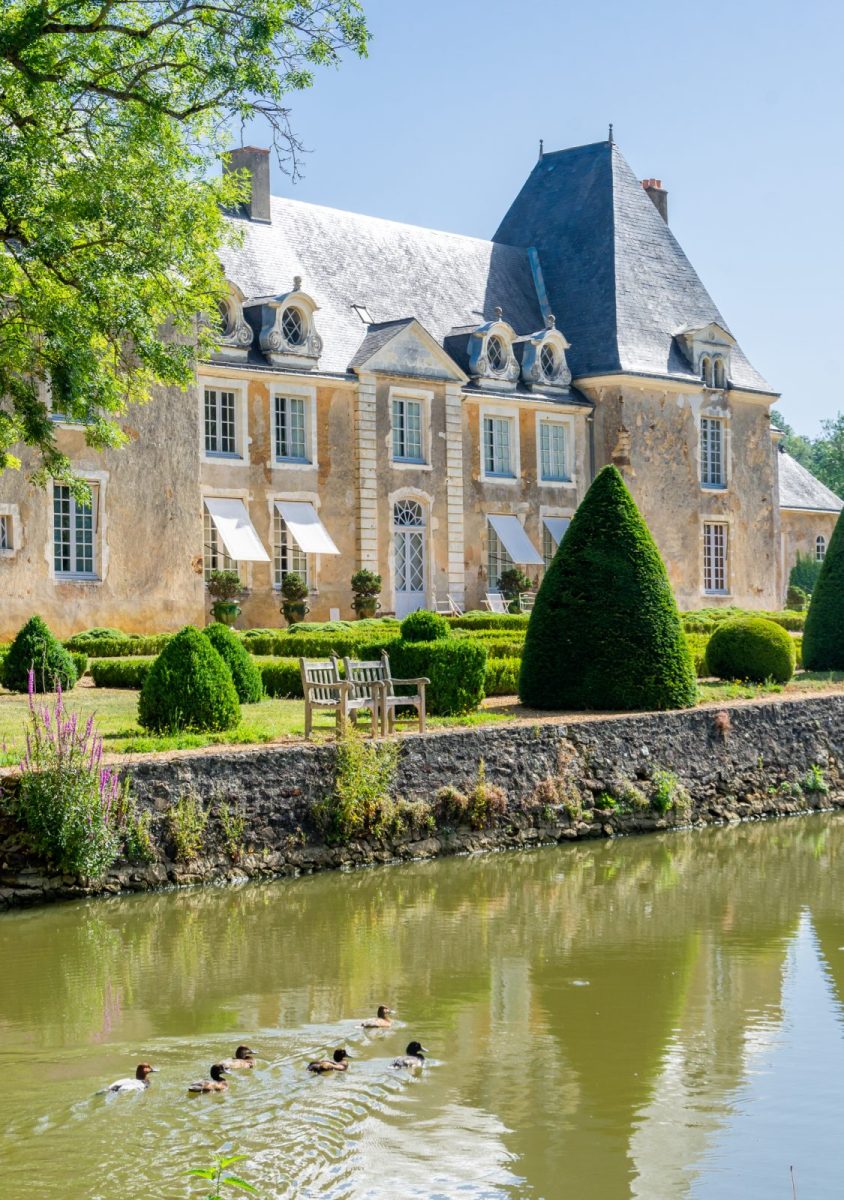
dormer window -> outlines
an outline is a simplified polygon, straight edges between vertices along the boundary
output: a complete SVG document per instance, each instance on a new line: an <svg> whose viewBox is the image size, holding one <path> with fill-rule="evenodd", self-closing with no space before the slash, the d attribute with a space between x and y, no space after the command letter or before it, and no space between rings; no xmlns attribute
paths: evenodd
<svg viewBox="0 0 844 1200"><path fill-rule="evenodd" d="M229 283L227 297L218 304L219 320L218 328L219 334L219 344L215 355L230 359L242 359L246 357L253 340L253 330L244 318L243 309L244 295L236 285Z"/></svg>
<svg viewBox="0 0 844 1200"><path fill-rule="evenodd" d="M549 345L543 345L540 354L540 364L542 373L546 378L553 379L557 373L558 367L558 358L553 347Z"/></svg>
<svg viewBox="0 0 844 1200"><path fill-rule="evenodd" d="M546 327L520 340L523 346L521 371L523 379L528 384L542 388L568 388L571 381L571 373L567 365L566 354L569 344L563 335L555 326L555 319L553 315L548 315L546 323Z"/></svg>
<svg viewBox="0 0 844 1200"><path fill-rule="evenodd" d="M261 319L260 347L273 365L301 370L309 370L317 366L322 349L322 341L315 327L315 314L318 310L314 299L302 290L302 279L297 275L293 281L293 292L281 295L253 299L248 306L260 309Z"/></svg>
<svg viewBox="0 0 844 1200"><path fill-rule="evenodd" d="M504 371L507 363L507 357L503 343L500 337L494 335L489 337L487 344L487 355L489 370L495 373L500 373Z"/></svg>
<svg viewBox="0 0 844 1200"><path fill-rule="evenodd" d="M713 371L711 359L706 355L701 361L701 378L705 386L711 388L713 385Z"/></svg>
<svg viewBox="0 0 844 1200"><path fill-rule="evenodd" d="M722 389L726 388L726 371L724 361L720 357L714 359L713 368L713 386L717 389Z"/></svg>
<svg viewBox="0 0 844 1200"><path fill-rule="evenodd" d="M299 309L293 306L289 306L283 311L281 323L282 332L288 344L295 347L301 345L305 339L305 322Z"/></svg>
<svg viewBox="0 0 844 1200"><path fill-rule="evenodd" d="M504 321L501 308L495 308L495 319L472 330L469 340L469 369L472 376L483 386L500 390L513 390L519 375L519 365L514 354L513 345L516 338L515 332L509 324Z"/></svg>
<svg viewBox="0 0 844 1200"><path fill-rule="evenodd" d="M693 370L697 373L704 387L717 390L726 390L728 381L731 349L736 345L735 338L723 327L714 321L707 325L699 327L686 326L674 332L674 336Z"/></svg>

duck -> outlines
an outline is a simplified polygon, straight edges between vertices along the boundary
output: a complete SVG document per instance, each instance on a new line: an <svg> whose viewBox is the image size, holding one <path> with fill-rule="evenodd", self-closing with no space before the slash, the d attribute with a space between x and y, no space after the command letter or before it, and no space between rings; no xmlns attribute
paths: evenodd
<svg viewBox="0 0 844 1200"><path fill-rule="evenodd" d="M345 1049L336 1049L331 1059L316 1060L309 1063L307 1068L310 1072L318 1074L334 1072L342 1072L348 1070L348 1061L352 1058Z"/></svg>
<svg viewBox="0 0 844 1200"><path fill-rule="evenodd" d="M189 1093L205 1093L225 1091L228 1087L228 1083L223 1077L225 1073L225 1068L222 1063L218 1063L211 1066L210 1071L211 1080L204 1080L198 1081L190 1085L187 1089Z"/></svg>
<svg viewBox="0 0 844 1200"><path fill-rule="evenodd" d="M377 1017L366 1019L361 1023L361 1027L366 1029L387 1028L391 1026L392 1022L389 1015L393 1011L384 1005L379 1005L377 1011Z"/></svg>
<svg viewBox="0 0 844 1200"><path fill-rule="evenodd" d="M393 1068L413 1070L421 1068L424 1064L425 1060L424 1055L428 1051L417 1041L412 1041L407 1045L405 1055L394 1059L391 1065Z"/></svg>
<svg viewBox="0 0 844 1200"><path fill-rule="evenodd" d="M254 1058L255 1052L245 1045L239 1045L236 1050L233 1058L223 1060L220 1064L226 1072L241 1069L250 1069L254 1067Z"/></svg>
<svg viewBox="0 0 844 1200"><path fill-rule="evenodd" d="M134 1078L125 1078L116 1080L99 1094L114 1093L135 1093L142 1092L150 1086L149 1074L156 1073L159 1069L154 1067L147 1063L142 1063L137 1066Z"/></svg>

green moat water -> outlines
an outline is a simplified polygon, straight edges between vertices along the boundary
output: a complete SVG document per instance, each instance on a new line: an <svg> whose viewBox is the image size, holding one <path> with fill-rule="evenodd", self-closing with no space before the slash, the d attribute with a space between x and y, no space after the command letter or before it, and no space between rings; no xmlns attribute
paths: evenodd
<svg viewBox="0 0 844 1200"><path fill-rule="evenodd" d="M381 1200L412 1198L576 1200L769 1200L792 1197L789 1169L793 1164L800 1199L826 1200L844 1194L844 817L822 816L743 827L427 863L272 883L55 906L0 916L0 1194L7 1200L80 1200L207 1195L181 1173L228 1147L250 1156L242 1171L265 1200L291 1197ZM257 1070L232 1077L227 1095L188 1098L185 1087L244 1039L262 1056ZM144 1095L107 1099L94 1092L146 1059L162 1069ZM309 1059L344 1043L357 1058L346 1076L314 1079L304 1068ZM418 1080L399 1077L387 1065L413 1036L424 1042L433 1060ZM357 1024L382 1002L394 1005L400 1025L384 1034L366 1035Z"/></svg>

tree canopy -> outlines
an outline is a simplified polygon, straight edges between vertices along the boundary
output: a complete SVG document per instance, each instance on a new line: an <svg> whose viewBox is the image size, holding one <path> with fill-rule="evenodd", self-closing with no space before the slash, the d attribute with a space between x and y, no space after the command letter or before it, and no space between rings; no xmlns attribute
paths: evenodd
<svg viewBox="0 0 844 1200"><path fill-rule="evenodd" d="M217 161L226 148L229 127L261 118L284 168L295 176L302 148L290 123L289 94L312 84L315 68L337 63L344 51L366 53L368 33L358 0L6 0L0 32L0 402L0 470L21 464L14 451L21 442L31 448L32 477L73 480L70 465L56 447L50 409L83 426L90 444L99 448L121 443L117 419L128 403L145 401L153 384L189 386L196 359L214 346L217 305L225 291L216 251L232 233L222 210L248 195L248 184L238 172L220 177Z"/></svg>

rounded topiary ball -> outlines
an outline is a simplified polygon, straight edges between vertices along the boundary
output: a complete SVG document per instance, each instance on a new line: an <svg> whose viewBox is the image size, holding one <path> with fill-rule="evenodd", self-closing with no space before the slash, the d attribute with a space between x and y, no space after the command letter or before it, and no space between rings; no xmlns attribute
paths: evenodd
<svg viewBox="0 0 844 1200"><path fill-rule="evenodd" d="M402 640L413 642L422 642L439 640L450 636L450 629L448 623L444 617L432 611L421 609L410 614L401 622L400 631Z"/></svg>
<svg viewBox="0 0 844 1200"><path fill-rule="evenodd" d="M263 693L263 684L260 670L241 639L228 627L220 623L213 623L202 631L228 666L240 703L255 703L261 700Z"/></svg>
<svg viewBox="0 0 844 1200"><path fill-rule="evenodd" d="M240 719L239 701L229 668L209 640L195 627L188 625L169 641L146 675L139 698L138 719L141 726L156 732L173 732L185 729L204 731L222 731L236 726Z"/></svg>
<svg viewBox="0 0 844 1200"><path fill-rule="evenodd" d="M33 687L36 692L55 691L58 683L65 690L72 688L77 681L77 670L71 655L57 640L41 617L36 615L30 618L17 634L0 668L3 685L11 691L26 692L29 686L29 672L33 671Z"/></svg>
<svg viewBox="0 0 844 1200"><path fill-rule="evenodd" d="M732 618L720 624L709 640L706 651L706 668L709 673L722 679L745 680L761 683L771 680L785 684L794 674L796 658L794 641L787 631L773 621L758 617Z"/></svg>

